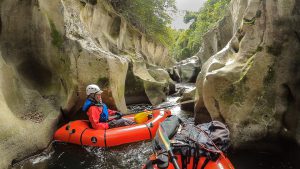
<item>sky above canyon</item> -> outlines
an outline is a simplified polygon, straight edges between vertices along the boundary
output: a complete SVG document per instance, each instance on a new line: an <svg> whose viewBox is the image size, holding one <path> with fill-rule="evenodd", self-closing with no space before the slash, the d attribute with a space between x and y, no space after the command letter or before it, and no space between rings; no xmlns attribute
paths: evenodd
<svg viewBox="0 0 300 169"><path fill-rule="evenodd" d="M189 26L189 24L185 24L183 21L183 18L186 10L191 11L198 11L203 5L206 0L176 0L176 5L178 10L177 14L176 14L172 16L173 20L171 27L175 29L187 29Z"/></svg>

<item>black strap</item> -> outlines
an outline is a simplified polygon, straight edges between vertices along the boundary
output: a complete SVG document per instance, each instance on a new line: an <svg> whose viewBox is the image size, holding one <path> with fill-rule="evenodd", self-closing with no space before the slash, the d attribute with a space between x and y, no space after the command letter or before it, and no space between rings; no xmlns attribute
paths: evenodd
<svg viewBox="0 0 300 169"><path fill-rule="evenodd" d="M150 138L151 140L152 138L152 134L150 128L147 124L145 124L149 132Z"/></svg>
<svg viewBox="0 0 300 169"><path fill-rule="evenodd" d="M192 154L191 150L191 146L189 146L187 152L187 158L188 156L187 160L187 164L189 164L191 159L192 158L190 158Z"/></svg>
<svg viewBox="0 0 300 169"><path fill-rule="evenodd" d="M187 162L188 160L186 159L190 158L185 154L184 155L181 148L180 151L179 150L181 157L182 164L181 167L182 169L186 169L187 167Z"/></svg>
<svg viewBox="0 0 300 169"><path fill-rule="evenodd" d="M199 152L200 150L198 145L196 143L195 145L194 152L194 156L193 167L191 168L196 169L197 169L200 157L200 153Z"/></svg>
<svg viewBox="0 0 300 169"><path fill-rule="evenodd" d="M104 142L105 148L107 148L106 137L106 128L104 131Z"/></svg>
<svg viewBox="0 0 300 169"><path fill-rule="evenodd" d="M210 158L206 158L202 166L201 165L201 169L204 169L210 160L208 159Z"/></svg>
<svg viewBox="0 0 300 169"><path fill-rule="evenodd" d="M81 134L80 137L80 142L82 146L83 144L82 143L82 139L83 133L89 128L85 128Z"/></svg>
<svg viewBox="0 0 300 169"><path fill-rule="evenodd" d="M181 158L181 169L187 169L187 165L190 164L191 156L191 146L189 145L183 145L185 146L179 145L173 145L174 149L173 148L174 152L175 152L180 154Z"/></svg>
<svg viewBox="0 0 300 169"><path fill-rule="evenodd" d="M176 153L179 153L181 158L181 167L180 165L181 169L186 169L187 167L189 156L188 158L187 151L185 151L184 147L183 147L178 148L177 146L177 150L176 148L173 149L174 153L176 151Z"/></svg>

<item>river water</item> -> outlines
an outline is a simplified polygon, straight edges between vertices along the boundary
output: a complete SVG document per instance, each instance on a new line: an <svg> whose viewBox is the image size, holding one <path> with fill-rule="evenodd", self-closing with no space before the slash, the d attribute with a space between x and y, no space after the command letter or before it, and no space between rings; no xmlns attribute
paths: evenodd
<svg viewBox="0 0 300 169"><path fill-rule="evenodd" d="M147 161L148 157L152 154L151 141L144 141L142 142L119 146L107 149L101 148L82 146L57 142L53 142L51 150L31 157L13 166L14 169L125 169L134 168L132 169L140 168ZM285 143L276 151L243 150L232 150L227 154L236 169L300 169L300 148L295 148L294 144ZM193 113L181 110L179 105L170 108L173 114L179 116L184 121L192 121ZM179 97L168 97L167 102L162 104L162 106L170 104L174 104ZM183 87L190 89L194 86L186 84L178 86ZM132 106L136 108L138 106Z"/></svg>

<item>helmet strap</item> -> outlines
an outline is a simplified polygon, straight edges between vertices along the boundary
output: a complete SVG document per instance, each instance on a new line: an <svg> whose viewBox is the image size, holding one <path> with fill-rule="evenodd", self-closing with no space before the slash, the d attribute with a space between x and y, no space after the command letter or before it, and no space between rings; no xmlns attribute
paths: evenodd
<svg viewBox="0 0 300 169"><path fill-rule="evenodd" d="M88 95L88 97L86 97L92 101L92 102L97 103L96 99L95 98L95 94L91 93L93 94Z"/></svg>
<svg viewBox="0 0 300 169"><path fill-rule="evenodd" d="M93 102L102 104L102 96L99 101L96 99L96 93L93 93L91 94L87 97L93 101Z"/></svg>

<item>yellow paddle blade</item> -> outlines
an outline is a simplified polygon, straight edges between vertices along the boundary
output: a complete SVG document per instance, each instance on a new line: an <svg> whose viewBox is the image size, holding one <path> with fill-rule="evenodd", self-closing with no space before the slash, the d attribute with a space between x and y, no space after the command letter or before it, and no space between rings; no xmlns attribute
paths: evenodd
<svg viewBox="0 0 300 169"><path fill-rule="evenodd" d="M135 115L134 118L134 119L137 124L141 124L147 122L148 120L148 115L152 113L152 111L149 111L145 112L141 112Z"/></svg>

